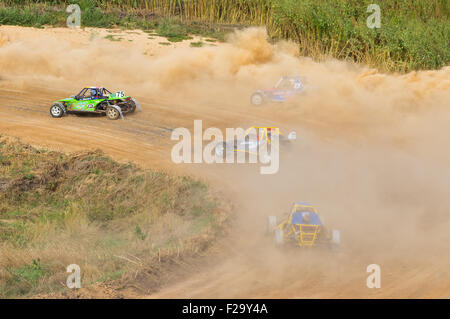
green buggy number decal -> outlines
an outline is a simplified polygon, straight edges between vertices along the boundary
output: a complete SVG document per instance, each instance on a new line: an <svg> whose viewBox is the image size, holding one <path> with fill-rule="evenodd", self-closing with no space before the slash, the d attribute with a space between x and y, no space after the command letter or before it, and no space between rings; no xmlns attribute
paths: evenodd
<svg viewBox="0 0 450 319"><path fill-rule="evenodd" d="M125 96L125 93L122 91L118 92L117 92L114 94L113 95L114 98L121 98Z"/></svg>

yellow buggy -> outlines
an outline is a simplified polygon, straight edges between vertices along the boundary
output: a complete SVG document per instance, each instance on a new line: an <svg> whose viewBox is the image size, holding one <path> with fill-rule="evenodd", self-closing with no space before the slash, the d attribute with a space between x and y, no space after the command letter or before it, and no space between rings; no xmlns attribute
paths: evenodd
<svg viewBox="0 0 450 319"><path fill-rule="evenodd" d="M227 153L235 153L242 152L248 154L253 154L258 155L261 147L266 146L270 152L275 145L272 142L272 138L276 135L278 136L279 146L287 150L291 145L292 141L296 140L296 132L291 132L286 136L280 132L280 128L274 127L252 126L246 130L243 139L236 139L218 143L214 149L216 156L225 158Z"/></svg>
<svg viewBox="0 0 450 319"><path fill-rule="evenodd" d="M331 231L324 226L322 218L318 215L317 210L310 204L303 202L295 203L290 213L285 215L279 222L276 216L268 216L267 233L272 235L275 242L278 246L288 244L300 247L315 247L320 246L335 249L339 247L340 243L340 234L339 230L331 230Z"/></svg>

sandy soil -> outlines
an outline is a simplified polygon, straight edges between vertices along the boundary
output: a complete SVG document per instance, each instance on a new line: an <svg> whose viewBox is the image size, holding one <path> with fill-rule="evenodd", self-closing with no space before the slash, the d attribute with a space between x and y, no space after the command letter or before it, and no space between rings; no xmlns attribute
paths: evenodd
<svg viewBox="0 0 450 319"><path fill-rule="evenodd" d="M141 166L197 176L205 180L217 191L232 199L235 209L229 234L217 243L196 269L179 270L183 277L172 281L155 294L137 296L153 298L322 298L450 298L450 200L448 193L450 183L448 138L450 129L450 68L404 75L387 75L359 66L332 60L320 64L298 56L290 43L269 44L263 29L251 29L232 35L226 44L190 49L188 41L169 46L160 45L161 39L150 39L142 31L39 29L0 26L0 134L15 136L34 145L64 151L99 148L119 161L133 161ZM204 128L248 127L252 125L275 125L286 131L296 130L298 139L289 154L282 154L279 173L273 175L259 175L259 165L173 164L170 155L174 142L170 138L172 129L179 127L191 129L195 119L202 119ZM330 226L341 230L343 243L341 252L280 250L274 248L263 233L266 217L287 211L293 202L301 200L313 201ZM111 90L123 90L139 100L144 111L128 116L125 120L109 121L103 117L68 116L61 119L50 118L48 111L53 101L74 94L87 85L105 86ZM307 92L298 99L282 104L268 104L258 108L250 105L249 98L254 89L272 86L283 74L299 74L307 78ZM366 266L374 263L380 265L382 272L382 289L368 289ZM120 34L125 40L115 42L104 38L107 34Z"/></svg>

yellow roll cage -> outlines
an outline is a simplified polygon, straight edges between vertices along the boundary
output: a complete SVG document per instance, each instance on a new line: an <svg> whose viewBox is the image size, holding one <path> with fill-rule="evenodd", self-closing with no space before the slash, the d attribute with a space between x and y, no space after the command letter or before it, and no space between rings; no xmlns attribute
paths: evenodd
<svg viewBox="0 0 450 319"><path fill-rule="evenodd" d="M259 130L263 129L263 133L260 136L265 138L270 144L271 142L271 141L268 135L268 129L270 129L275 132L275 134L281 135L279 128L275 127L268 127L256 126L252 126L246 130L245 135L245 136L249 135L252 129L254 129L256 130L258 135L259 135Z"/></svg>
<svg viewBox="0 0 450 319"><path fill-rule="evenodd" d="M311 209L317 215L317 211L315 207L310 205L294 204L290 214L286 220L276 227L283 230L284 238L288 239L294 237L297 245L310 247L314 245L316 241L321 230L321 225L299 224L292 224L293 213L297 212L297 208L304 208Z"/></svg>

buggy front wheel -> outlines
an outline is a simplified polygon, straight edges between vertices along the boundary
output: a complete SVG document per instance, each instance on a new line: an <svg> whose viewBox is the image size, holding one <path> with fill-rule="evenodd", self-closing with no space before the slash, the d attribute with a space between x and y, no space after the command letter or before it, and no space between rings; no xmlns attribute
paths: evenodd
<svg viewBox="0 0 450 319"><path fill-rule="evenodd" d="M283 230L279 229L276 229L274 233L274 241L277 246L279 246L283 245L284 241L284 234Z"/></svg>
<svg viewBox="0 0 450 319"><path fill-rule="evenodd" d="M266 227L266 234L268 235L272 234L274 230L277 225L277 220L276 216L268 216Z"/></svg>
<svg viewBox="0 0 450 319"><path fill-rule="evenodd" d="M55 103L55 104L51 106L50 111L50 115L54 118L61 118L64 114L64 110L60 103Z"/></svg>

